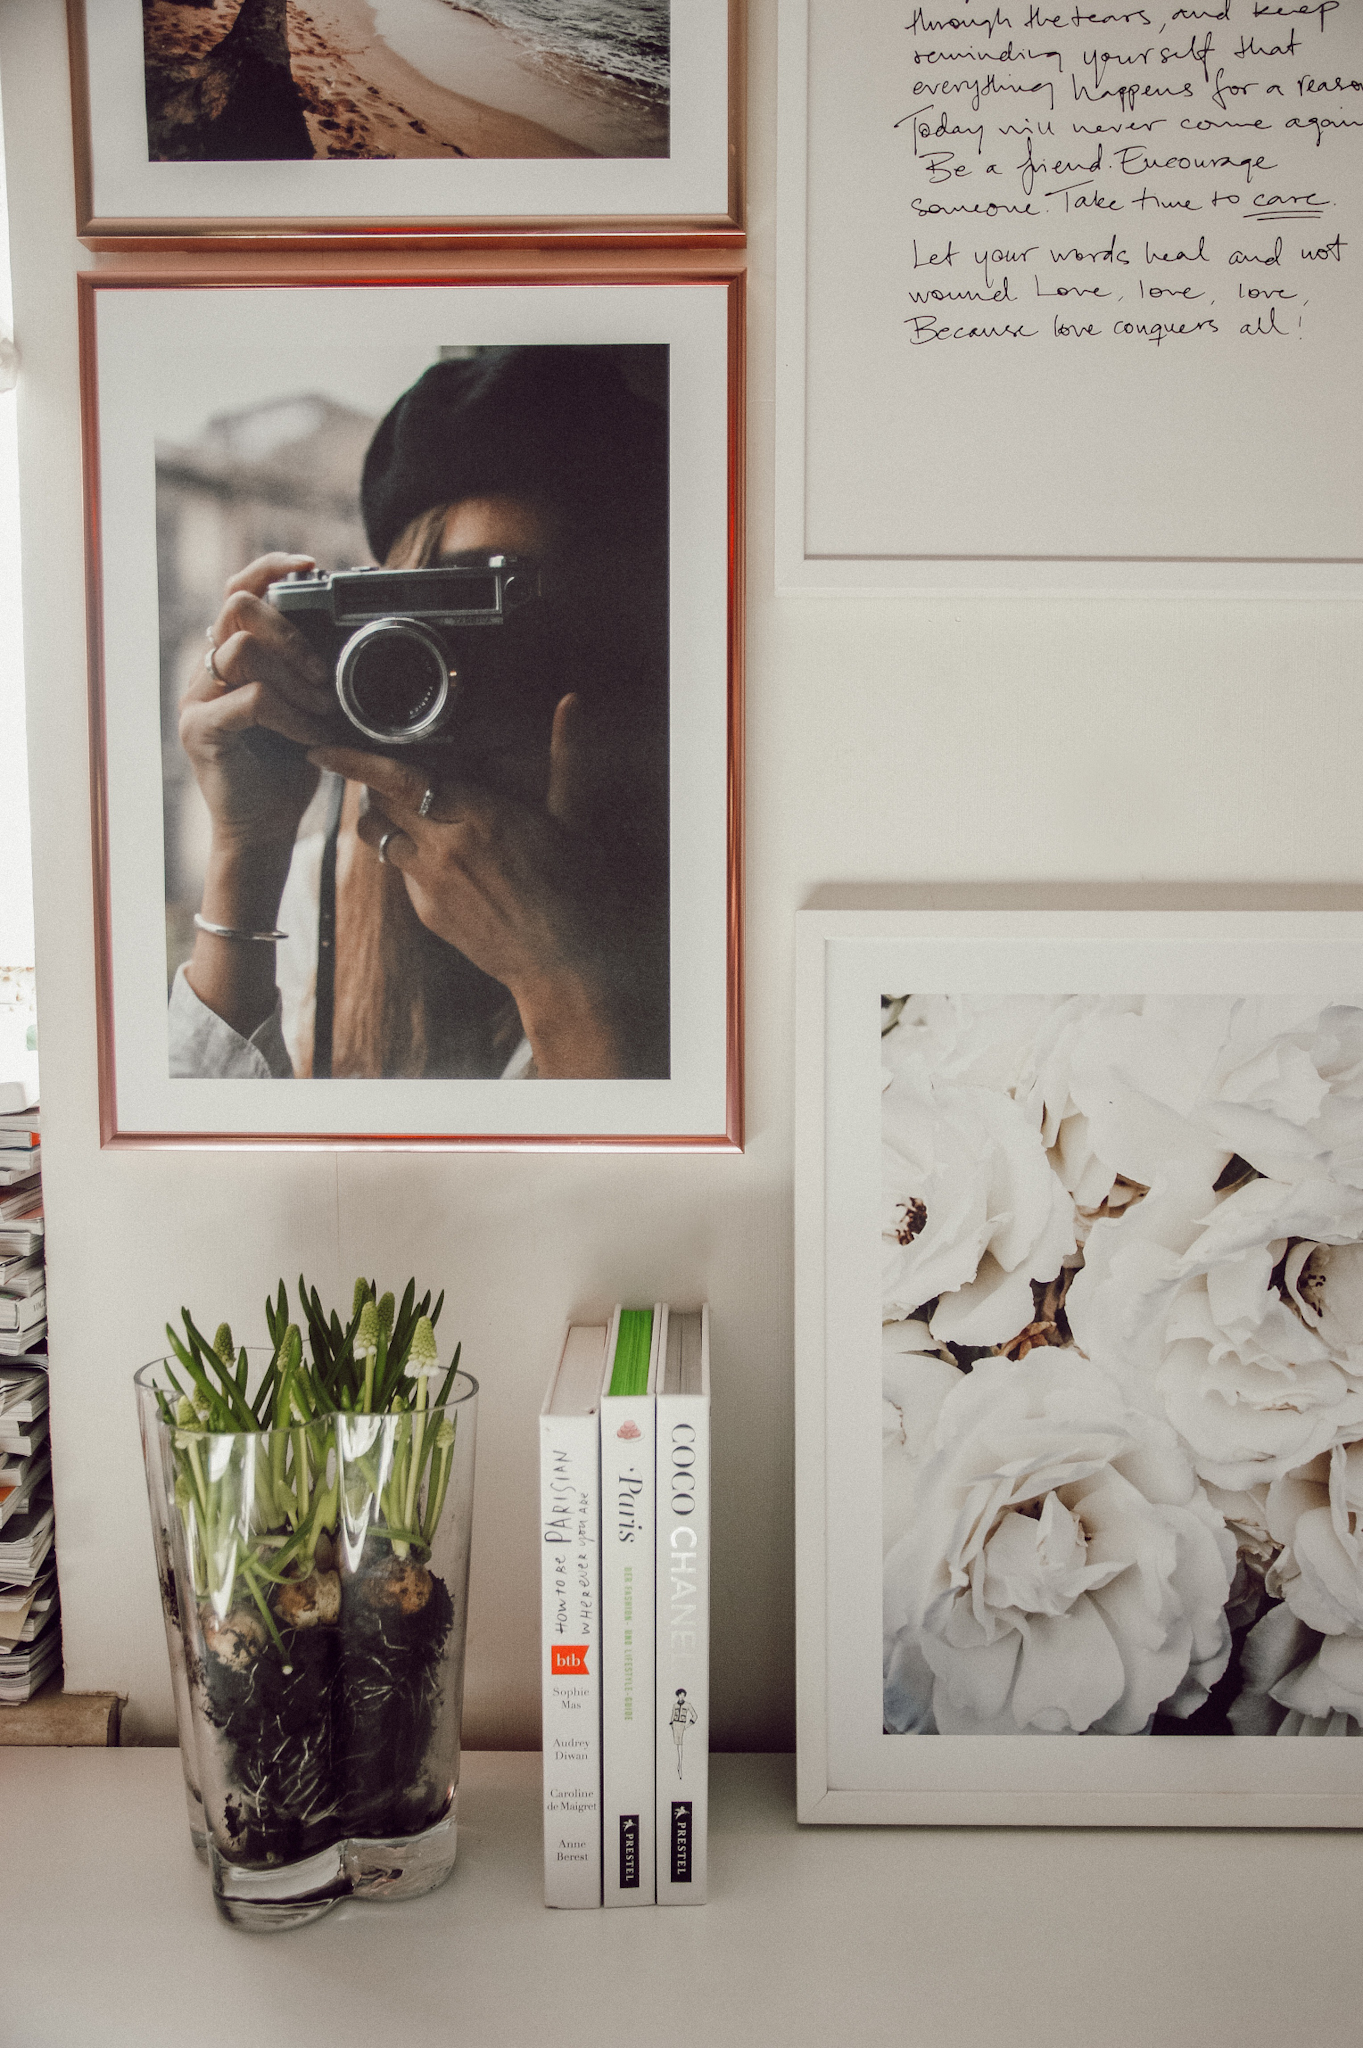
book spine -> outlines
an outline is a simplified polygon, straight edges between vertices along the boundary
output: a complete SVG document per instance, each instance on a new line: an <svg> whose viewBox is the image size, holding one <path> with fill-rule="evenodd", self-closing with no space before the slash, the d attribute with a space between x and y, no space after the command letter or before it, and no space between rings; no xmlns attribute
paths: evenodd
<svg viewBox="0 0 1363 2048"><path fill-rule="evenodd" d="M659 1905L703 1904L707 1895L709 1720L710 1428L709 1396L660 1395L657 1405L657 1520L656 1891Z"/></svg>
<svg viewBox="0 0 1363 2048"><path fill-rule="evenodd" d="M654 1507L654 1396L637 1396L604 1396L601 1402L602 1486L602 1673L603 1899L606 1907L654 1904Z"/></svg>
<svg viewBox="0 0 1363 2048"><path fill-rule="evenodd" d="M568 1908L601 1906L599 1444L597 1417L593 1416L541 1416L542 1644L544 1856L545 1905Z"/></svg>

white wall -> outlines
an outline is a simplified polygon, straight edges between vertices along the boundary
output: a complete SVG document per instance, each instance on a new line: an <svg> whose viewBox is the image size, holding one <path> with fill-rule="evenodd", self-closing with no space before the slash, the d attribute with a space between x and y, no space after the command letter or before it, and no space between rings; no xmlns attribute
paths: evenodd
<svg viewBox="0 0 1363 2048"><path fill-rule="evenodd" d="M346 1285L359 1264L391 1277L415 1269L450 1286L449 1317L483 1386L467 1735L472 1744L532 1744L537 1726L534 1410L564 1316L600 1311L616 1296L708 1296L715 1325L716 1721L721 1746L786 1747L793 1730L790 1253L792 912L810 901L883 901L896 884L925 883L945 902L967 885L1040 885L1050 901L1083 884L1296 883L1289 901L1335 903L1363 874L1355 785L1363 735L1357 611L1342 606L997 602L772 595L772 289L775 0L753 0L751 85L750 626L748 668L748 1150L743 1158L100 1153L97 1126L72 216L61 12L50 0L7 0L0 18L0 75L11 173L16 319L25 365L20 407L28 683L50 1248L55 1450L68 1684L127 1690L133 1739L164 1739L171 1724L128 1378L182 1300L246 1333L277 1270ZM1257 888L1237 900L1284 900Z"/></svg>
<svg viewBox="0 0 1363 2048"><path fill-rule="evenodd" d="M17 401L13 391L0 391L0 764L4 793L0 806L0 968L33 965L33 925L28 793L26 776L17 481ZM11 327L7 230L3 207L0 203L0 330L7 334ZM6 1033L7 1018L0 1017L0 1080L18 1076L17 1041ZM0 202L4 191L3 164L0 164Z"/></svg>

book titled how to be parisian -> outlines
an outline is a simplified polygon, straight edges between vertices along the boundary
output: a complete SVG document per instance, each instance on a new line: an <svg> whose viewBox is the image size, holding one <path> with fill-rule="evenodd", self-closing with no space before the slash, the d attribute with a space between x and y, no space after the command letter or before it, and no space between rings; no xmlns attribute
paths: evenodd
<svg viewBox="0 0 1363 2048"><path fill-rule="evenodd" d="M705 1901L709 1726L709 1310L679 1311L660 1304L651 1309L616 1309L609 1324L570 1326L541 1411L542 1664L545 1900L552 1907L700 1904Z"/></svg>

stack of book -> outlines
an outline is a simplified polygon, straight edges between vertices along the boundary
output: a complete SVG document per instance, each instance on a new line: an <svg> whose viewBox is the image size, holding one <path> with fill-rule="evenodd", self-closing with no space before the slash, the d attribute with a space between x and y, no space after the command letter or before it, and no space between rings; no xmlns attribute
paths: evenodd
<svg viewBox="0 0 1363 2048"><path fill-rule="evenodd" d="M570 1327L541 1414L544 1843L546 1904L568 1907L703 1903L706 1898L709 1706L709 1311L677 1311L660 1304L651 1310L616 1309L610 1324Z"/></svg>
<svg viewBox="0 0 1363 2048"><path fill-rule="evenodd" d="M23 1703L47 1679L60 1661L60 1628L58 1615L47 1420L48 1390L46 1372L0 1365L0 1703Z"/></svg>
<svg viewBox="0 0 1363 2048"><path fill-rule="evenodd" d="M48 1436L47 1336L40 1140L37 1108L0 1110L0 1704L22 1704L53 1674L61 1659Z"/></svg>

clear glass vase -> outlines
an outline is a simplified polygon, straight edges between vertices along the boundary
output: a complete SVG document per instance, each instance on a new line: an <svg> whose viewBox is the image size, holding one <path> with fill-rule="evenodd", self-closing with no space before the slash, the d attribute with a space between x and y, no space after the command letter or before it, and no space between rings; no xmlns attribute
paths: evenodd
<svg viewBox="0 0 1363 2048"><path fill-rule="evenodd" d="M441 1884L455 1864L459 1754L476 1425L477 1382L459 1373L445 1405L401 1414L336 1413L293 1429L219 1434L179 1426L163 1366L138 1375L156 1410L147 1428L149 1486L158 1487L173 1567L192 1754L186 1773L200 1794L216 1903L229 1922L258 1931L278 1930L317 1918L344 1897L401 1899Z"/></svg>
<svg viewBox="0 0 1363 2048"><path fill-rule="evenodd" d="M198 1775L194 1727L180 1613L179 1590L173 1552L170 1515L173 1501L173 1476L168 1482L161 1463L163 1446L158 1430L158 1403L155 1388L158 1365L143 1367L134 1378L151 1522L152 1537L170 1673L190 1835L197 1856L208 1861L208 1839Z"/></svg>

